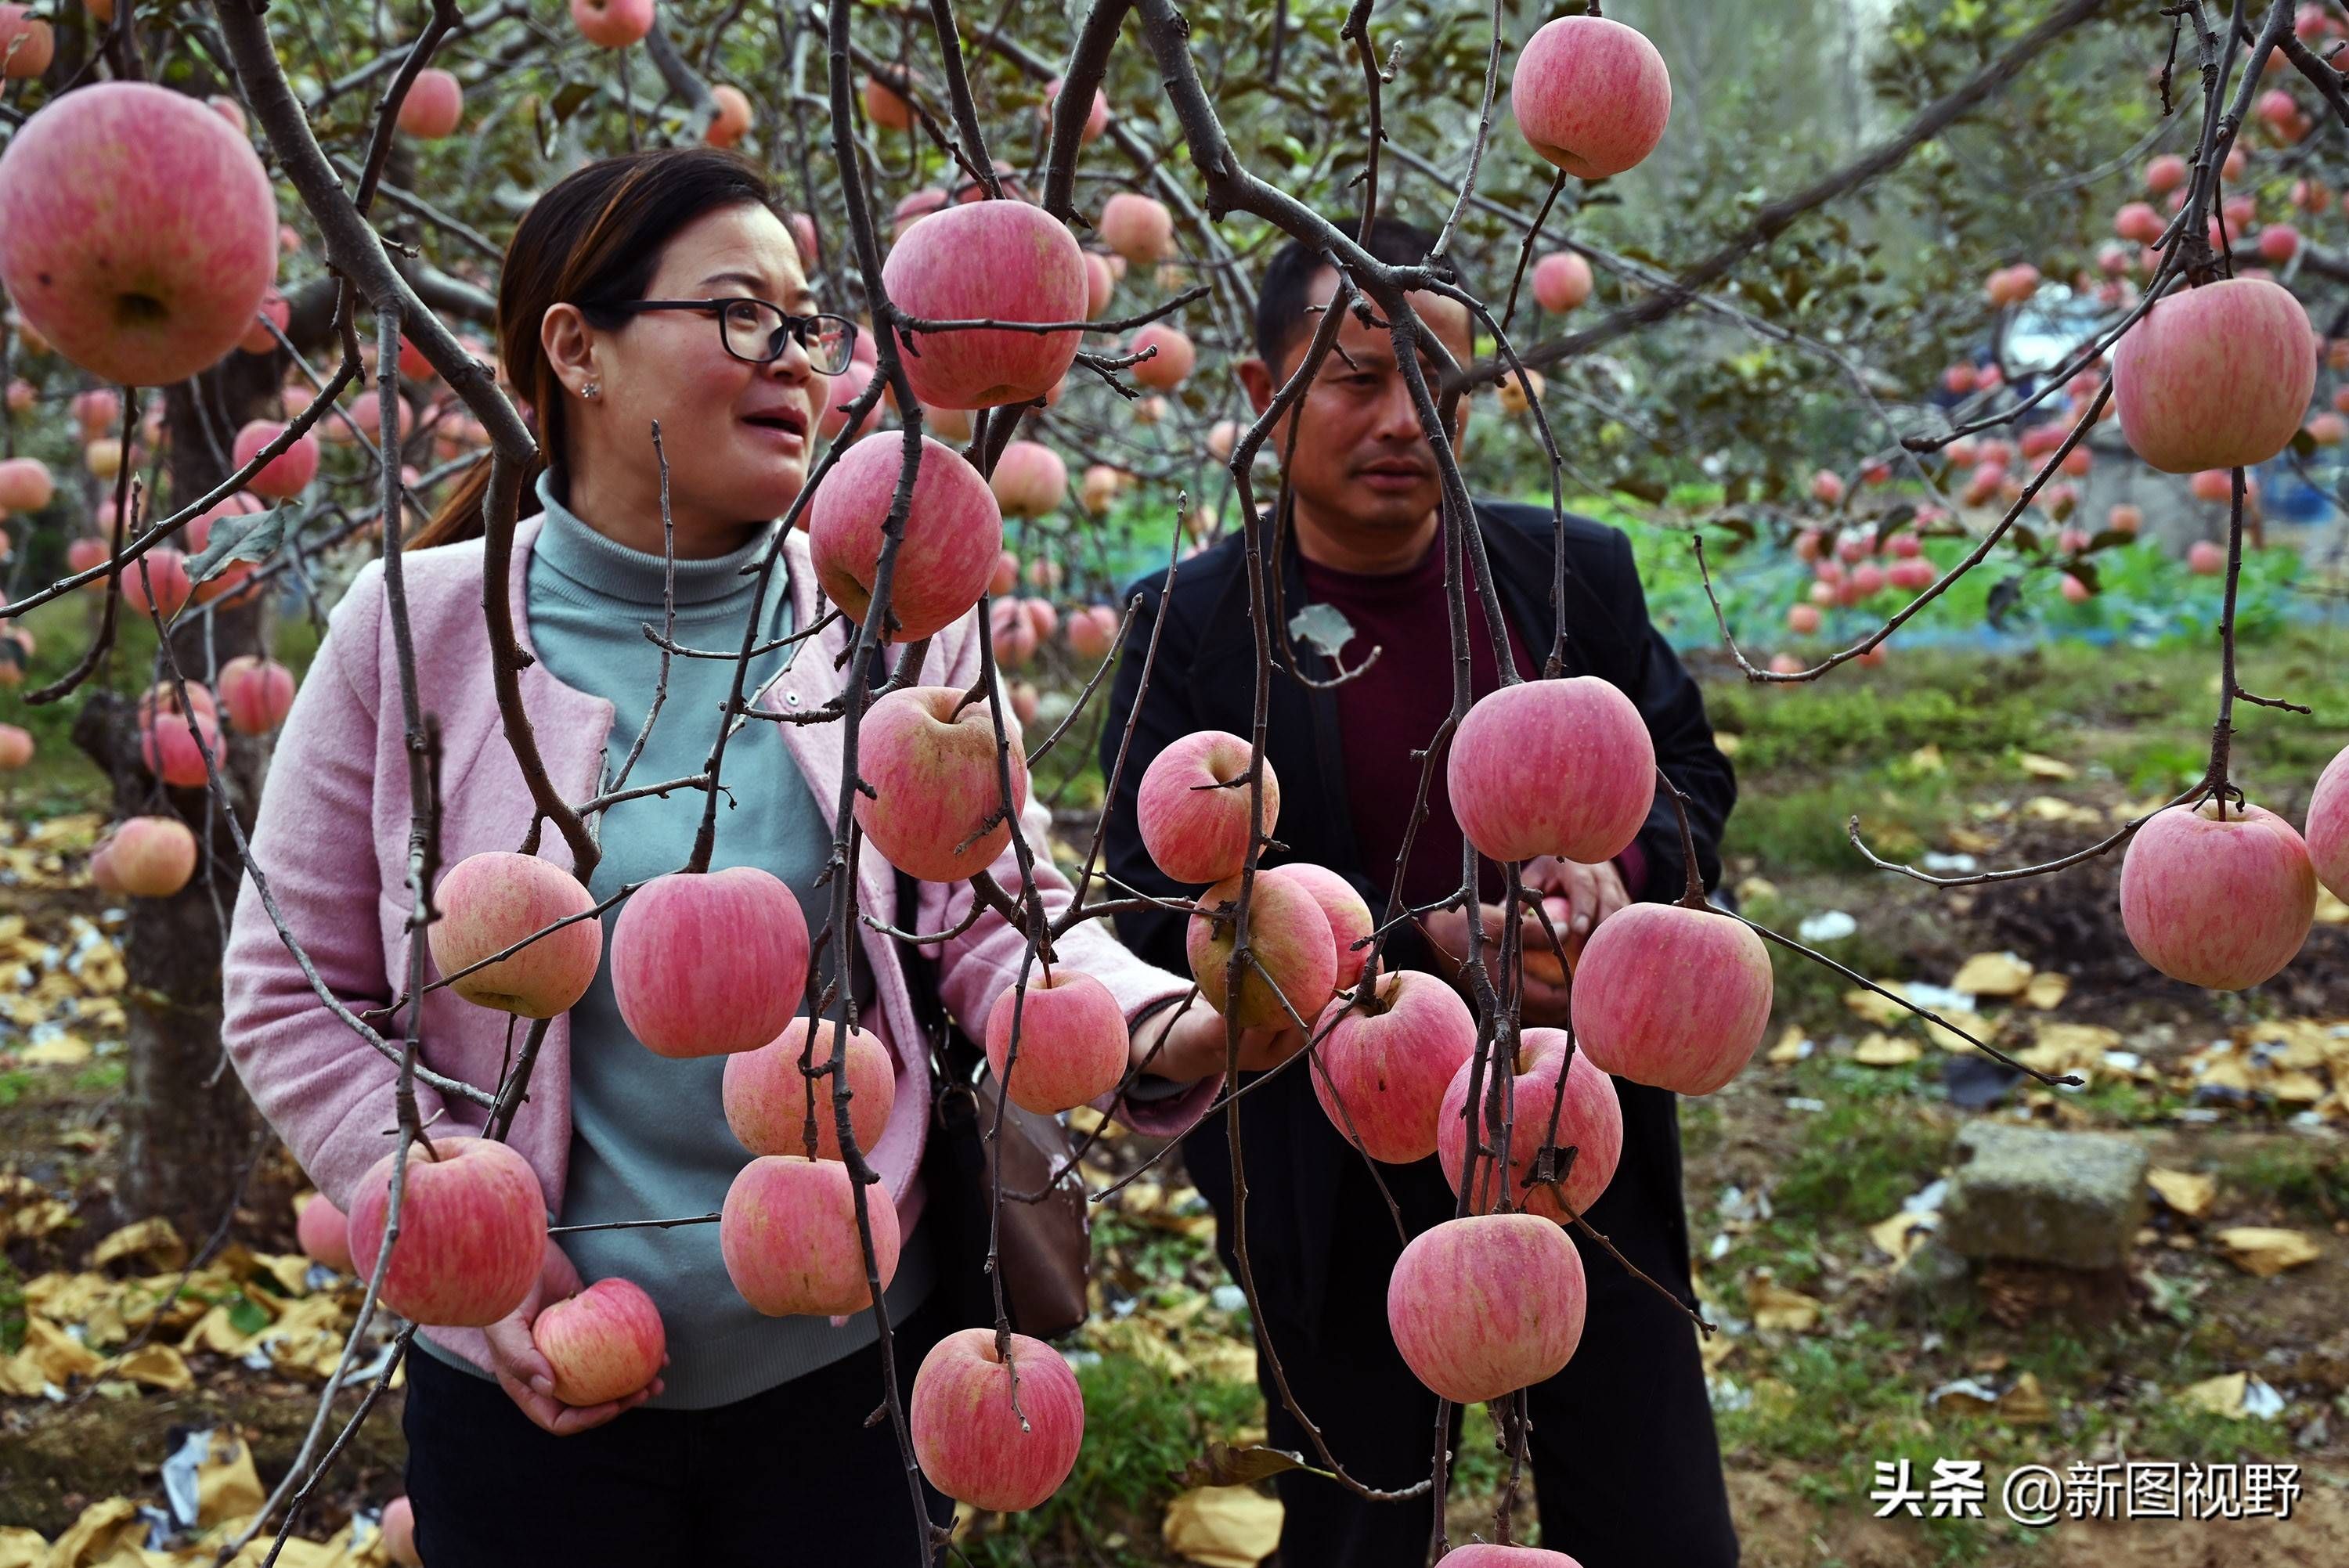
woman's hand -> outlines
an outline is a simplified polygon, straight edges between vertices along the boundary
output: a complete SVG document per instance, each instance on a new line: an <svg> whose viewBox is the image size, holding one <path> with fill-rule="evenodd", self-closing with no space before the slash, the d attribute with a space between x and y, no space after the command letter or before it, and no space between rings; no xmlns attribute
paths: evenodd
<svg viewBox="0 0 2349 1568"><path fill-rule="evenodd" d="M590 1407L567 1406L554 1397L554 1368L534 1345L532 1327L540 1310L585 1288L582 1277L558 1244L549 1241L538 1282L515 1311L485 1329L493 1371L502 1387L533 1423L555 1436L568 1436L599 1426L663 1390L663 1380L657 1376L647 1387L619 1399Z"/></svg>
<svg viewBox="0 0 2349 1568"><path fill-rule="evenodd" d="M1223 1075L1227 1058L1226 1020L1195 995L1173 1014L1164 1009L1143 1020L1132 1033L1130 1061L1155 1076L1184 1083ZM1292 1025L1274 1029L1253 1028L1242 1030L1238 1066L1243 1072L1267 1070L1289 1058L1308 1042L1306 1034Z"/></svg>

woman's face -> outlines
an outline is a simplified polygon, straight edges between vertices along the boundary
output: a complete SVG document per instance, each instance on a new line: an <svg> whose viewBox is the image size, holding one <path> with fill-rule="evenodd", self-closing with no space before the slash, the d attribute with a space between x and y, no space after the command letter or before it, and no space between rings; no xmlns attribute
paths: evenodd
<svg viewBox="0 0 2349 1568"><path fill-rule="evenodd" d="M679 528L767 522L783 514L803 487L826 378L811 368L806 351L793 340L779 358L762 365L745 362L726 351L717 312L663 311L636 314L616 330L594 334L600 397L590 403L574 397L569 407L574 438L593 440L602 449L582 468L635 477L657 493L659 471L649 432L657 420L667 465L671 513ZM645 297L664 300L750 296L802 315L817 310L787 228L773 213L757 203L741 203L708 212L678 232L666 246Z"/></svg>

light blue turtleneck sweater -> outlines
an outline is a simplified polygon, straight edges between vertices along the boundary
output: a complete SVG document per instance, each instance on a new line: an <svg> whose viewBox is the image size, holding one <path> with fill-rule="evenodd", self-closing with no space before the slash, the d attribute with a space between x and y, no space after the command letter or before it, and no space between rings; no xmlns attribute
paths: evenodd
<svg viewBox="0 0 2349 1568"><path fill-rule="evenodd" d="M570 1015L573 1140L560 1224L671 1217L717 1212L734 1176L750 1159L724 1121L720 1088L726 1057L665 1059L636 1042L619 1016L606 965ZM618 1274L644 1287L662 1313L671 1361L652 1407L694 1409L731 1403L819 1368L874 1341L869 1313L833 1328L826 1317L764 1317L740 1297L724 1270L715 1223L586 1233L558 1238L586 1282ZM548 672L573 688L613 701L616 712L605 753L605 789L642 727L659 677L661 651L640 629L663 624L664 558L621 545L586 524L563 503L560 480L551 473L538 481L545 518L527 566L528 634ZM829 900L813 883L830 852L832 801L815 799L776 725L750 721L729 740L723 769L737 804L719 808L711 868L756 865L784 880L818 928ZM626 800L602 813L599 861L587 887L599 903L626 884L679 869L689 857L706 797L681 791ZM731 661L672 657L666 700L627 781L643 785L700 772L716 737L734 672ZM773 540L771 529L730 555L675 562L675 642L692 648L739 650L756 590L754 566ZM892 1322L900 1321L926 1296L934 1274L924 1226L906 1238L887 1298ZM780 561L765 594L760 643L792 631L792 601ZM791 645L751 660L743 692L750 697L805 645ZM417 1342L465 1370L479 1371L419 1336ZM607 948L617 910L604 915ZM821 968L831 977L833 944Z"/></svg>

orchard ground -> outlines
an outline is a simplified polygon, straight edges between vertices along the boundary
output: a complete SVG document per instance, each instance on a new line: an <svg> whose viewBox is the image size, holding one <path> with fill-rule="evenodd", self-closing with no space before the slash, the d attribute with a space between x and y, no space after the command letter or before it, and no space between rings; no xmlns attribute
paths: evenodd
<svg viewBox="0 0 2349 1568"><path fill-rule="evenodd" d="M2043 573L1985 645L1980 586L1886 661L1806 688L1745 686L1708 634L1711 614L1677 534L1637 530L1658 622L1686 643L1741 779L1726 877L1751 913L1780 930L1820 932L1823 950L1882 981L1967 988L1997 1044L2042 1068L2085 1070L2083 1090L2007 1084L1986 1109L1952 1103L1953 1054L1818 967L1777 957L1778 1006L1764 1056L1721 1094L1682 1106L1687 1206L1706 1310L1722 1329L1706 1351L1745 1559L1751 1564L2275 1564L2349 1559L2349 910L2329 900L2302 957L2272 984L2234 998L2163 982L2133 955L2118 923L2116 856L2020 885L1945 892L1866 868L1842 835L1850 814L1886 858L2013 865L2076 849L2198 775L2208 742L2217 587L2148 544L2111 553L2097 599L2065 605ZM109 903L86 877L103 786L59 733L14 783L0 876L0 1521L57 1540L92 1510L163 1501L158 1469L190 1429L234 1430L263 1488L274 1484L301 1440L357 1290L290 1264L298 1173L278 1148L261 1161L225 1237L162 1237L110 1209L123 1075ZM1087 1404L1087 1442L1068 1486L1035 1513L972 1520L964 1544L980 1564L1245 1562L1270 1547L1277 1505L1247 1488L1197 1491L1176 1475L1209 1444L1258 1441L1263 1427L1244 1309L1213 1253L1206 1207L1171 1159L1098 1209L1096 1315L1074 1340ZM2137 1137L2165 1189L2125 1268L2107 1278L2002 1264L1941 1289L1903 1289L1899 1259L1929 1235L1899 1218L1946 1166L1955 1129L1982 1114ZM2246 680L2313 706L2317 719L2238 707L2240 777L2252 798L2298 820L2311 780L2349 735L2349 610L2289 551L2247 564ZM1995 1485L2010 1466L2128 1459L2300 1464L2302 1491L2289 1521L2062 1525L2040 1534L2003 1522ZM1986 1522L1871 1518L1876 1461L1981 1459L1992 1483ZM334 1472L335 1496L304 1522L321 1539L400 1490L397 1390ZM1723 585L1734 626L1769 653L1777 623L1744 607L1784 602L1798 563L1766 547L1733 559ZM1505 1472L1480 1410L1461 1451L1450 1517L1461 1537L1486 1520ZM1067 846L1085 841L1101 780L1072 746L1039 772ZM191 1248L202 1265L144 1351L119 1367L128 1280L170 1287ZM28 617L41 639L31 678L53 677L89 606L67 601ZM1092 1161L1096 1191L1154 1151L1144 1140L1112 1133ZM2220 1239L2240 1226L2292 1233L2288 1267ZM207 1484L229 1512L243 1472L228 1463ZM302 668L314 638L291 616L285 658ZM1071 694L1084 674L1062 663L1030 675ZM53 1399L38 1385L57 1369L84 1372ZM144 668L137 620L119 670Z"/></svg>

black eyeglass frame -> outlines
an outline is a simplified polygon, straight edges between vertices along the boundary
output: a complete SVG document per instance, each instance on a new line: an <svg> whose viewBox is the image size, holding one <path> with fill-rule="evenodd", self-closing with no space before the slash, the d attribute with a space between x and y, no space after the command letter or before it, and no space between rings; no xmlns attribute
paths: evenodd
<svg viewBox="0 0 2349 1568"><path fill-rule="evenodd" d="M853 360L858 325L853 319L827 313L799 315L754 296L715 296L698 300L669 300L653 299L601 303L579 308L609 311L628 315L677 310L711 311L719 328L721 346L730 356L751 364L766 364L782 356L785 337L797 341L809 356L812 368L821 375L838 375ZM773 351L761 358L741 354L734 349L726 329L725 306L749 304L762 307L779 316L783 324L769 337ZM818 323L833 323L842 334L839 363L829 366L816 364L809 334Z"/></svg>

